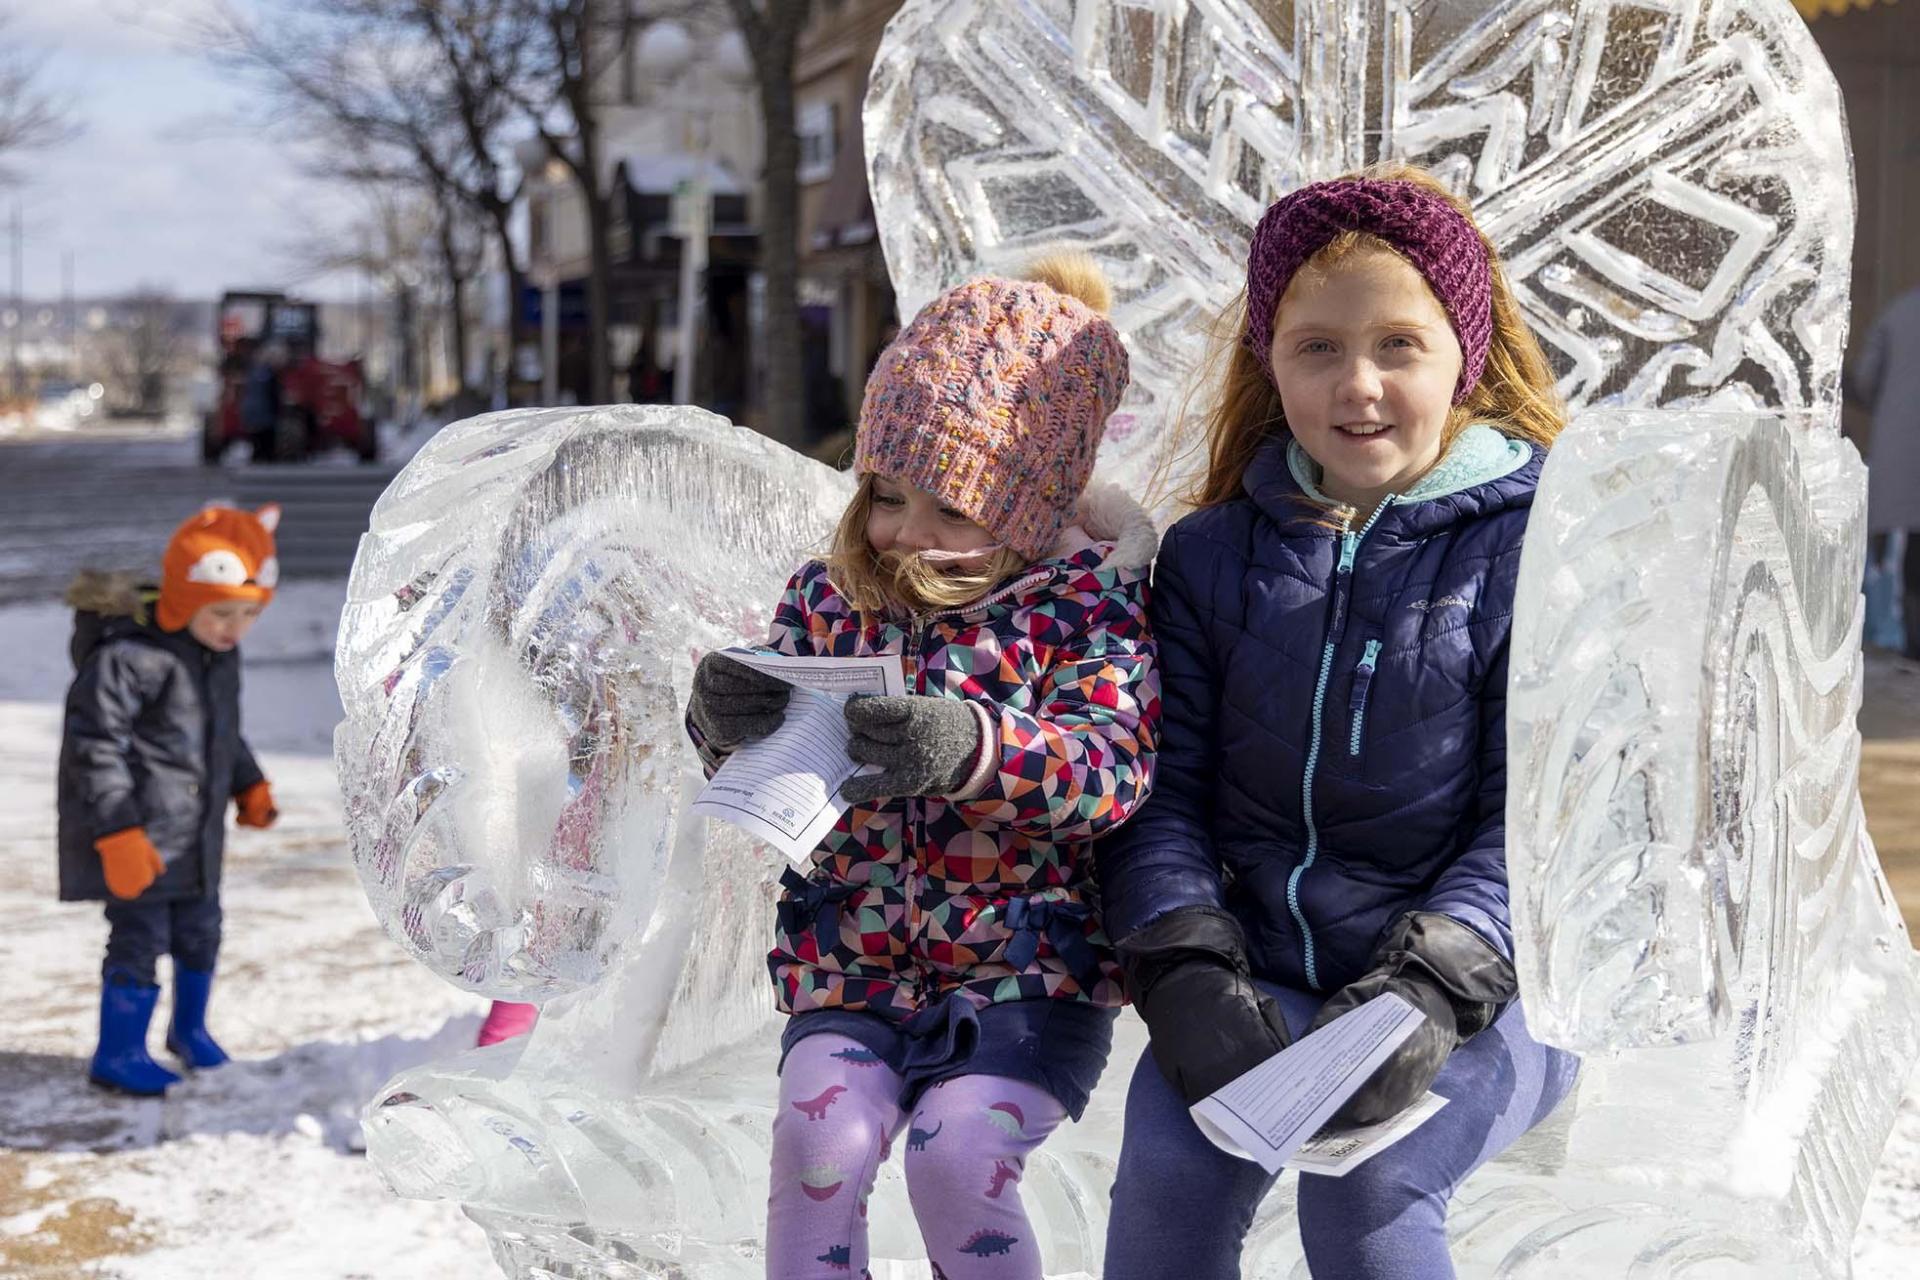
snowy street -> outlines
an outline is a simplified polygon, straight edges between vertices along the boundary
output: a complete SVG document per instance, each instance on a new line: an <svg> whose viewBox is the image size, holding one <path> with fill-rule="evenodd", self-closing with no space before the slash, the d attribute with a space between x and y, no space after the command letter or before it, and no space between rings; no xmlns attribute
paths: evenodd
<svg viewBox="0 0 1920 1280"><path fill-rule="evenodd" d="M0 526L0 603L57 598L74 570L84 564L130 568L157 561L159 550L183 514L210 500L251 508L272 500L285 508L284 532L279 550L283 571L290 576L344 578L371 505L401 463L431 432L430 428L411 436L382 427L388 463L366 466L337 450L301 467L246 464L236 449L224 466L207 467L198 460L198 425L184 415L162 428L118 429L103 426L72 432L0 430L0 461L7 479L6 519Z"/></svg>

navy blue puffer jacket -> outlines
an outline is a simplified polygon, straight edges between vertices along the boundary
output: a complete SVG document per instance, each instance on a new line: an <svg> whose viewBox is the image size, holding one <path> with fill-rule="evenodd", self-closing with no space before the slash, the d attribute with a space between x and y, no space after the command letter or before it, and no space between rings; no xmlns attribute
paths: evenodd
<svg viewBox="0 0 1920 1280"><path fill-rule="evenodd" d="M1505 855L1505 704L1508 642L1522 539L1543 460L1541 451L1477 424L1463 431L1440 464L1406 494L1385 502L1365 527L1342 532L1314 502L1316 467L1284 437L1266 444L1248 469L1242 499L1192 513L1168 532L1155 570L1151 614L1162 661L1163 723L1157 789L1135 817L1096 851L1105 925L1117 941L1181 906L1224 906L1242 922L1254 975L1298 989L1330 992L1362 975L1382 934L1409 909L1443 913L1473 928L1504 956L1512 956Z"/></svg>

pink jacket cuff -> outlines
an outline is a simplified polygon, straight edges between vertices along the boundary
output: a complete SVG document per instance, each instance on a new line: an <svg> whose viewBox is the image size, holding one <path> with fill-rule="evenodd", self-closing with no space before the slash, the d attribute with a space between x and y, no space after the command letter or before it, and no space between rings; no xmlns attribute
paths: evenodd
<svg viewBox="0 0 1920 1280"><path fill-rule="evenodd" d="M986 788L992 777L999 755L999 736L997 719L984 703L970 700L966 704L974 714L979 728L979 744L973 768L960 788L945 798L954 802L964 802L977 798Z"/></svg>

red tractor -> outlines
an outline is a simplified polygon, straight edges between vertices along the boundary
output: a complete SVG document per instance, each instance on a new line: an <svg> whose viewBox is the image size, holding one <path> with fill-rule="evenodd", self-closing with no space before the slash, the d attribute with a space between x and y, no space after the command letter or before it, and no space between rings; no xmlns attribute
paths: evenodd
<svg viewBox="0 0 1920 1280"><path fill-rule="evenodd" d="M216 464L230 444L243 438L251 441L254 461L300 461L332 442L346 446L368 463L378 459L378 443L372 418L362 410L364 384L358 361L331 363L318 359L318 307L271 292L228 292L222 296L217 315L219 353L219 401L203 418L202 453L205 463Z"/></svg>

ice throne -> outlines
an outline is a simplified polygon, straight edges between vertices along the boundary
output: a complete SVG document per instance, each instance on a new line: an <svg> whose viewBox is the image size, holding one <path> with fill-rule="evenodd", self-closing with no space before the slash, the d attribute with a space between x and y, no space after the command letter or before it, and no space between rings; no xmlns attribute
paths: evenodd
<svg viewBox="0 0 1920 1280"><path fill-rule="evenodd" d="M1388 157L1424 163L1473 200L1580 413L1549 461L1529 535L1511 658L1509 854L1524 998L1538 1033L1587 1057L1577 1097L1460 1192L1450 1223L1461 1274L1488 1277L1843 1277L1862 1200L1920 1041L1915 959L1864 828L1856 785L1865 471L1836 428L1853 213L1850 163L1836 85L1787 0L1294 0L909 0L873 69L865 131L877 218L904 313L949 282L1069 242L1097 255L1115 280L1138 381L1101 459L1108 475L1134 484L1181 463L1180 402L1208 314L1234 292L1251 222L1284 190ZM849 488L846 479L696 409L619 409L495 414L446 429L393 484L357 557L337 661L347 716L337 740L355 859L392 936L435 972L478 993L544 1002L533 1037L406 1072L368 1107L369 1152L398 1193L459 1200L514 1276L758 1276L777 1025L764 972L777 857L686 813L699 773L679 726L693 661L705 648L755 634L792 563L823 539ZM1058 1135L1031 1166L1023 1191L1056 1275L1097 1275L1125 1074L1143 1035L1130 1015L1087 1121ZM874 1276L927 1275L896 1168L872 1199ZM1304 1276L1284 1184L1255 1226L1246 1275Z"/></svg>

